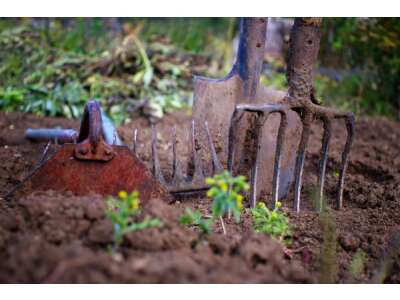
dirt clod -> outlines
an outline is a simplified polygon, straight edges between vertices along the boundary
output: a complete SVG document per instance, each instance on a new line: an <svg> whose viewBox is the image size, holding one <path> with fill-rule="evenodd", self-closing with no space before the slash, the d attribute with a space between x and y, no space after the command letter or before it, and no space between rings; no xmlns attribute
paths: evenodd
<svg viewBox="0 0 400 300"><path fill-rule="evenodd" d="M203 215L210 215L210 200L203 197L185 199L170 205L152 200L142 208L142 217L160 218L164 226L131 233L125 237L117 258L108 251L113 239L113 227L105 216L106 199L96 195L81 197L53 192L37 192L24 197L14 196L6 200L3 195L29 174L39 159L44 148L43 144L30 143L22 137L25 127L51 127L60 126L78 129L79 123L62 119L40 118L27 114L0 113L0 159L2 163L0 170L0 282L27 283L111 282L118 283L216 283L317 282L321 276L321 257L324 241L330 240L337 250L331 252L336 282L346 282L350 276L350 265L359 251L363 250L363 270L357 280L364 282L377 281L399 283L399 260L396 233L400 227L400 163L399 154L400 124L383 119L361 119L356 122L356 138L350 157L344 192L344 210L330 210L330 231L322 228L321 215L314 210L312 193L315 188L319 159L321 128L313 126L306 159L301 213L291 211L292 199L281 199L288 212L293 231L292 243L287 249L267 235L254 233L250 211L245 211L239 224L227 218L226 225L228 234L224 237L219 222L214 223L214 234L203 236L197 227L180 225L179 218L187 207L200 210ZM338 168L340 164L343 145L343 126L335 124L331 140L326 182L326 198L329 205L334 204ZM166 116L158 126L160 137L160 155L162 167L168 173L171 169L170 125L189 123L189 118L182 111ZM130 143L134 127L140 129L138 150L141 157L149 166L150 150L147 142L151 132L145 119L139 119L118 129L123 141ZM184 145L188 129L177 127L178 140ZM191 161L188 152L182 146L178 151L178 157L185 161ZM267 195L264 199L268 205L270 201Z"/></svg>

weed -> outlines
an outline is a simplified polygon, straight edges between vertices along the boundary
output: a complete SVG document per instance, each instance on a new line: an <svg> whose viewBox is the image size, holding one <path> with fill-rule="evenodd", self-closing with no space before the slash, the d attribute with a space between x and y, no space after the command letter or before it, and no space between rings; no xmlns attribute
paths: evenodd
<svg viewBox="0 0 400 300"><path fill-rule="evenodd" d="M335 283L336 281L338 268L337 265L337 240L335 222L328 207L320 213L320 224L323 238L323 242L320 254L320 283Z"/></svg>
<svg viewBox="0 0 400 300"><path fill-rule="evenodd" d="M222 174L218 174L211 178L210 177L206 178L206 184L210 185L211 187L207 193L207 196L213 198L212 210L213 218L219 218L225 235L226 233L225 226L223 220L223 216L228 213L228 214L232 213L237 223L240 221L240 216L243 205L242 203L243 197L240 192L249 190L249 186L246 181L244 176L233 177L228 171L224 171Z"/></svg>
<svg viewBox="0 0 400 300"><path fill-rule="evenodd" d="M259 202L256 207L251 210L254 221L254 230L257 232L265 233L269 234L281 242L288 238L292 235L289 224L289 220L285 213L280 210L282 204L278 201L275 206L274 210L269 210L263 202Z"/></svg>
<svg viewBox="0 0 400 300"><path fill-rule="evenodd" d="M350 266L350 271L351 281L354 282L357 280L359 280L364 270L364 266L366 258L366 254L360 249L359 249L354 256Z"/></svg>
<svg viewBox="0 0 400 300"><path fill-rule="evenodd" d="M135 217L140 214L140 206L139 193L135 191L129 194L125 191L121 191L118 195L118 199L112 198L114 197L109 197L107 201L107 216L113 224L114 228L114 243L113 252L115 252L121 244L123 240L123 238L127 233L153 227L160 227L164 224L158 219L152 219L146 216L143 221L139 222L135 222Z"/></svg>
<svg viewBox="0 0 400 300"><path fill-rule="evenodd" d="M211 228L213 221L212 219L204 219L201 214L199 210L193 211L189 208L186 209L186 214L183 215L180 219L180 223L186 225L193 225L198 226L203 234L208 234L211 232Z"/></svg>

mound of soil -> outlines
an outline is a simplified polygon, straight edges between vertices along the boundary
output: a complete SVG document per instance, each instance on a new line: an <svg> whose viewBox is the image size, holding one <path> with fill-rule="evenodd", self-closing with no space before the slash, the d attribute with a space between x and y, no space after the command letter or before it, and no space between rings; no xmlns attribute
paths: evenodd
<svg viewBox="0 0 400 300"><path fill-rule="evenodd" d="M112 255L109 251L113 236L112 225L105 216L105 199L97 195L81 197L49 191L8 199L0 198L0 282L24 282L28 283L51 282L153 282L237 283L252 282L258 283L277 282L400 282L399 274L400 184L400 147L397 142L400 137L400 124L383 119L358 119L356 127L356 137L350 158L344 193L344 210L332 210L322 216L313 210L313 193L316 185L322 127L315 125L308 149L302 195L302 213L293 213L290 199L283 201L294 231L292 243L288 250L266 235L253 233L250 212L246 210L239 224L227 219L227 235L223 235L219 224L215 223L214 234L203 236L196 227L181 226L178 220L187 207L198 209L205 215L210 214L210 200L201 196L184 199L169 205L156 201L149 202L143 209L142 215L156 217L163 221L164 227L148 229L127 235L120 250L120 255ZM13 113L0 113L0 158L3 166L0 170L0 190L2 196L29 174L40 158L45 145L32 143L24 139L23 134L26 127L51 127L60 126L78 129L80 122L60 119L41 118L27 114ZM344 126L336 125L333 130L326 182L326 196L329 203L333 202L344 139ZM188 124L189 118L184 111L166 116L157 127L161 162L164 169L171 169L171 125ZM130 146L134 128L139 128L139 155L148 165L150 160L150 128L145 119L139 119L118 129L122 139ZM182 145L188 132L188 126L177 126L178 139ZM180 147L178 154L183 160L190 161L186 147ZM353 271L361 252L361 271Z"/></svg>

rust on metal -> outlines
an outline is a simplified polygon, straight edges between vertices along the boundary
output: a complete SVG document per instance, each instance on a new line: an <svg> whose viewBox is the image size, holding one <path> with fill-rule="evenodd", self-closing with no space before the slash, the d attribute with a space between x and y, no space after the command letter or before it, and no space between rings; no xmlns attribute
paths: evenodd
<svg viewBox="0 0 400 300"><path fill-rule="evenodd" d="M34 191L53 190L63 192L69 191L76 195L85 195L91 193L97 193L103 195L117 195L119 191L139 191L141 201L146 201L157 198L169 202L171 198L165 187L153 177L151 173L127 146L110 145L105 142L101 128L102 123L100 107L96 101L91 101L86 105L77 144L65 144L53 155L44 159L43 163L26 179L19 190L23 193Z"/></svg>

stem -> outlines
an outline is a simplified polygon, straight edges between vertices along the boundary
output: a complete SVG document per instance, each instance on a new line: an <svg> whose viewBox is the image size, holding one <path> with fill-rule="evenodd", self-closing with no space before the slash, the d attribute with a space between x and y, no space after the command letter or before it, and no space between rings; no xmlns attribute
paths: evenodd
<svg viewBox="0 0 400 300"><path fill-rule="evenodd" d="M230 220L231 219L231 215L232 213L230 207L228 210L228 219ZM228 193L231 194L232 192L232 183L229 183L229 188Z"/></svg>
<svg viewBox="0 0 400 300"><path fill-rule="evenodd" d="M223 234L226 235L226 230L224 222L222 216L219 217L223 231Z"/></svg>

